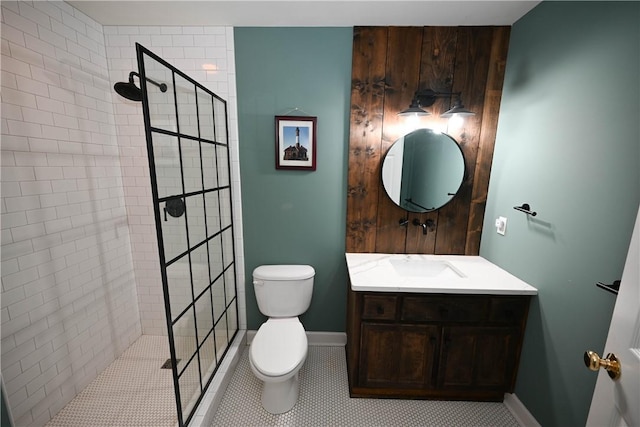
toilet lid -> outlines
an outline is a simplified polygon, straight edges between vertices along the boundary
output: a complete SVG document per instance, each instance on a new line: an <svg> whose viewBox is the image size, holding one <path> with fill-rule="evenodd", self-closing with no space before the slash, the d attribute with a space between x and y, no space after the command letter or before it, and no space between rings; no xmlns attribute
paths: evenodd
<svg viewBox="0 0 640 427"><path fill-rule="evenodd" d="M307 349L307 338L303 327L297 317L293 319L270 319L261 325L250 346L250 354L254 367L267 376L280 376L289 373L306 357Z"/></svg>

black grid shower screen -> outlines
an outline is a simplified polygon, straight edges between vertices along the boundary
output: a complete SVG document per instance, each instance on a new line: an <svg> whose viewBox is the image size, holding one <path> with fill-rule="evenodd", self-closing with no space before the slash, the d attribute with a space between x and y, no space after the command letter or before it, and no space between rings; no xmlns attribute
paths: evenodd
<svg viewBox="0 0 640 427"><path fill-rule="evenodd" d="M188 424L238 330L238 317L231 186L226 101L139 44L135 44L143 96L143 107L163 290L179 426ZM148 80L166 84L166 90L155 84L147 84Z"/></svg>

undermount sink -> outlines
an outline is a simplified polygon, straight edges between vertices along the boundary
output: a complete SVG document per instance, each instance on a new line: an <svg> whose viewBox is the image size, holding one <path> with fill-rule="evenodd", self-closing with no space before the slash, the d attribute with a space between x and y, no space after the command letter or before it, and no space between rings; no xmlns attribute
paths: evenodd
<svg viewBox="0 0 640 427"><path fill-rule="evenodd" d="M443 260L427 260L419 258L404 257L406 258L390 259L389 261L393 268L399 276L410 277L448 278L459 278L466 276L448 262Z"/></svg>
<svg viewBox="0 0 640 427"><path fill-rule="evenodd" d="M366 253L346 253L346 258L350 284L352 291L379 292L437 293L452 294L498 294L519 295L526 294L533 295L537 294L537 289L480 256L452 255Z"/></svg>

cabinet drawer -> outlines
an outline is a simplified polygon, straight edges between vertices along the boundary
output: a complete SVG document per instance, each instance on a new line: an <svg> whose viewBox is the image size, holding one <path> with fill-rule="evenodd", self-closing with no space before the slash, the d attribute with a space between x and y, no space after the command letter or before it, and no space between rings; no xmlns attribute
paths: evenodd
<svg viewBox="0 0 640 427"><path fill-rule="evenodd" d="M495 297L491 299L488 321L493 322L509 324L518 323L524 319L528 311L529 297Z"/></svg>
<svg viewBox="0 0 640 427"><path fill-rule="evenodd" d="M424 297L405 297L402 306L401 319L408 321L441 321L464 322L475 322L485 320L487 312L488 298L480 297L459 297L455 296L437 297Z"/></svg>
<svg viewBox="0 0 640 427"><path fill-rule="evenodd" d="M362 319L369 320L375 319L376 320L395 320L396 314L397 296L389 296L363 295L363 306Z"/></svg>

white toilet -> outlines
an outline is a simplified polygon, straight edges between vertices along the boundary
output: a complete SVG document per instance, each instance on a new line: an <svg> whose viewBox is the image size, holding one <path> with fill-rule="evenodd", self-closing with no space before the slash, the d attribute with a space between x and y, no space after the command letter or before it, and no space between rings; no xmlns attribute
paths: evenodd
<svg viewBox="0 0 640 427"><path fill-rule="evenodd" d="M250 346L250 366L256 377L264 382L261 401L265 410L273 414L288 412L297 402L299 384L298 373L306 358L308 345L305 331L297 316L303 314L308 308L311 301L315 271L313 267L308 265L262 265L253 270L253 282L259 310L269 318L258 330Z"/></svg>

